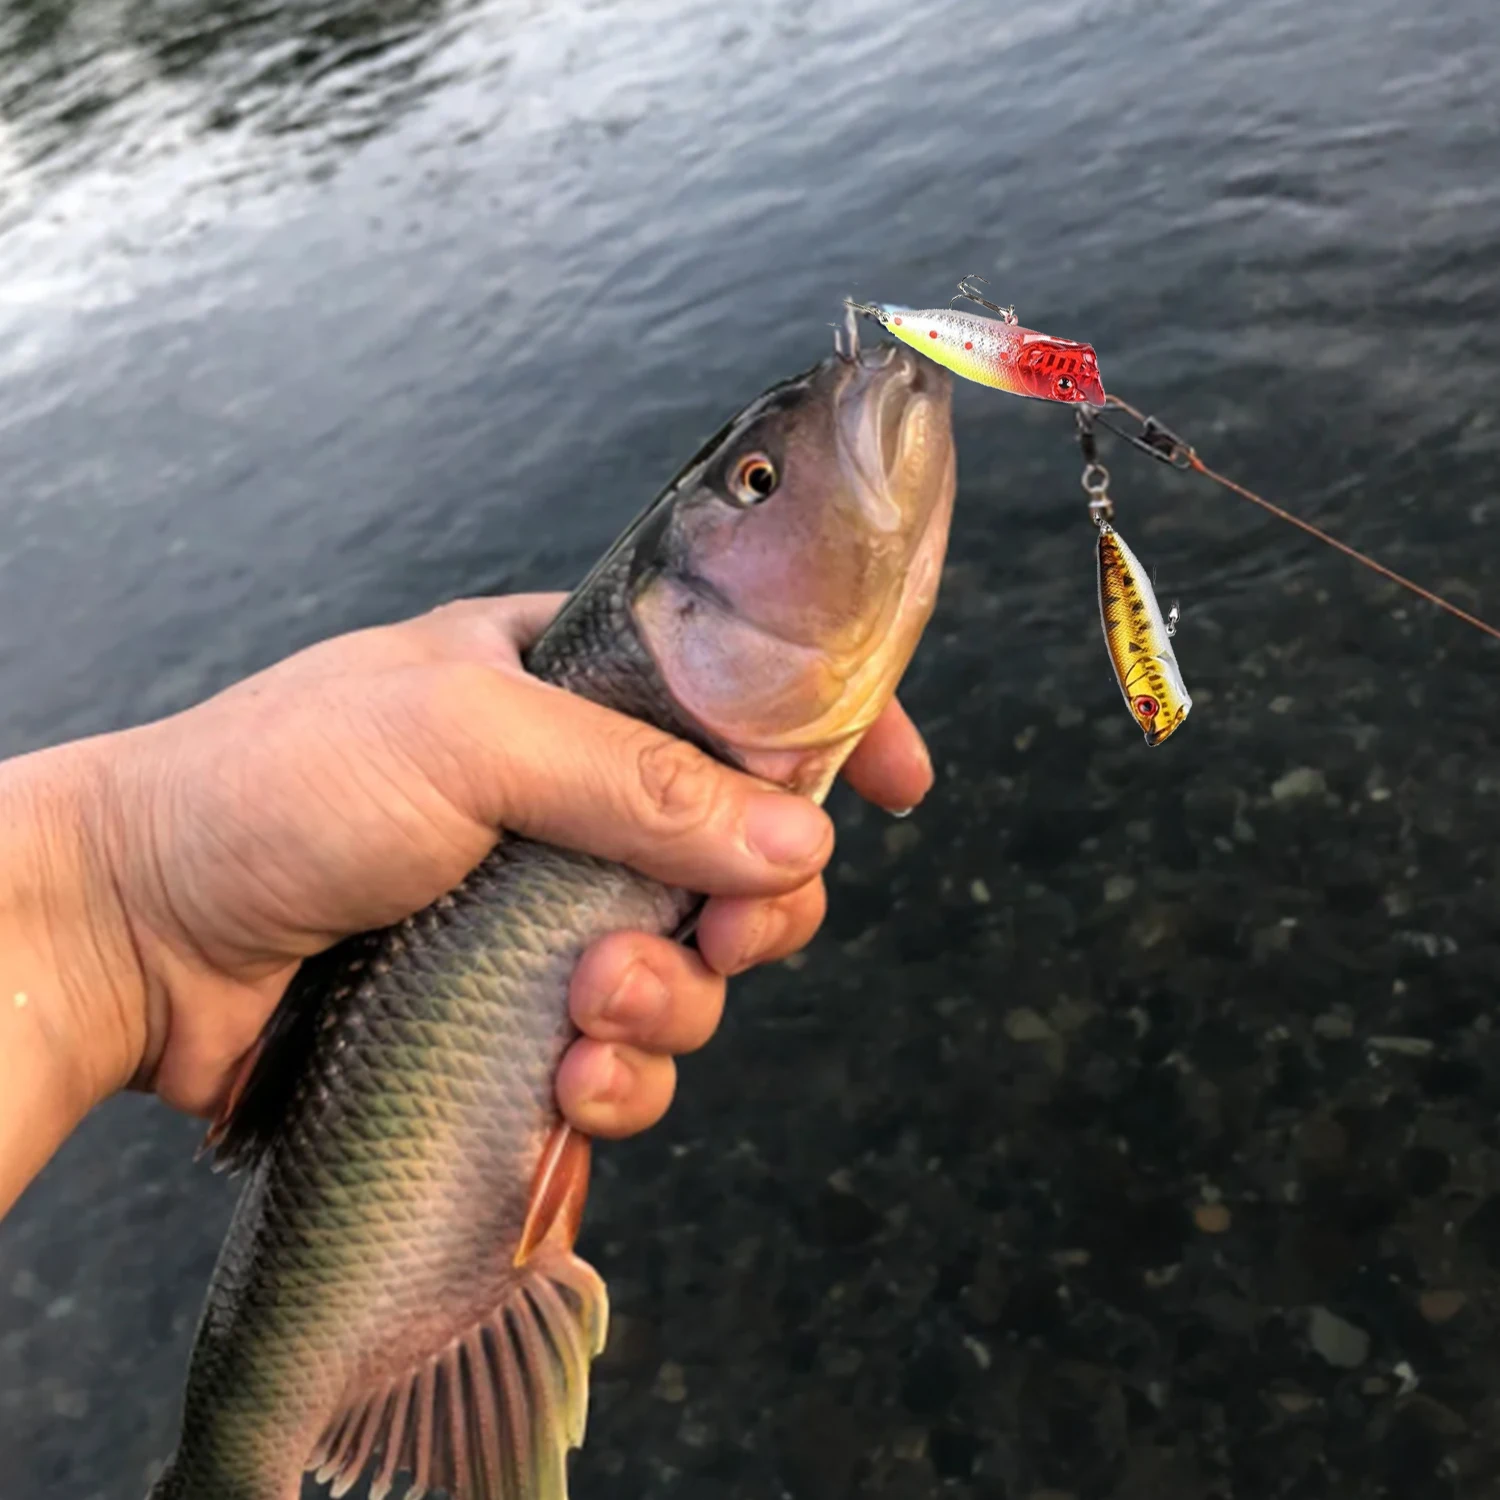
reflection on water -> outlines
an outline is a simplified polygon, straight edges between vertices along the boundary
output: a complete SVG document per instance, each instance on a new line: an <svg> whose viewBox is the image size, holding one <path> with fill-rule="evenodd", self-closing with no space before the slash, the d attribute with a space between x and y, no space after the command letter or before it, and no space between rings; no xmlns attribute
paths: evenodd
<svg viewBox="0 0 1500 1500"><path fill-rule="evenodd" d="M1030 322L1095 344L1108 386L1165 416L1215 464L1482 613L1500 613L1496 523L1500 52L1490 2L1027 3L957 0L936 17L884 0L818 8L787 0L727 12L714 0L436 4L92 4L5 6L0 50L0 754L168 711L314 637L470 592L567 583L726 412L826 349L842 294L934 302L971 271ZM803 964L744 982L717 1044L687 1065L673 1118L645 1140L602 1152L586 1247L610 1279L615 1316L577 1493L655 1496L1314 1497L1480 1500L1500 1486L1495 1290L1500 1258L1500 1035L1490 1026L1500 962L1496 652L1239 502L1110 449L1121 530L1184 614L1176 644L1196 709L1168 746L1148 752L1126 720L1098 637L1091 546L1067 414L960 391L960 496L940 611L907 686L941 771L932 803L897 827L844 802L828 930ZM101 1112L0 1231L0 1491L135 1500L171 1440L188 1338L230 1199L189 1157L196 1129L131 1099Z"/></svg>
<svg viewBox="0 0 1500 1500"><path fill-rule="evenodd" d="M248 127L275 137L314 130L328 145L352 145L392 125L422 96L418 81L450 33L444 24L464 8L441 0L395 0L381 4L313 3L292 7L250 3L141 3L110 5L75 0L71 3L15 3L0 18L0 52L6 59L0 116L9 128L13 170L69 171L96 164L101 154L121 167L134 156L180 145L183 136Z"/></svg>

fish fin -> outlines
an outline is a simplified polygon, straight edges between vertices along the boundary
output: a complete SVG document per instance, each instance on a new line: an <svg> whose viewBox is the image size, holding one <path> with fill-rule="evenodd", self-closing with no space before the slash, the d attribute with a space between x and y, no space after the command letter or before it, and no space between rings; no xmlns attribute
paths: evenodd
<svg viewBox="0 0 1500 1500"><path fill-rule="evenodd" d="M515 1276L499 1306L408 1375L359 1391L328 1424L307 1466L335 1497L343 1497L375 1463L369 1500L386 1500L401 1472L414 1476L407 1500L442 1490L454 1500L567 1500L566 1455L583 1440L587 1410L589 1365L604 1346L608 1314L607 1290L595 1270L571 1252L587 1190L590 1142L571 1128L560 1124L549 1138L533 1182L531 1205L515 1259Z"/></svg>
<svg viewBox="0 0 1500 1500"><path fill-rule="evenodd" d="M212 1150L214 1170L232 1173L254 1165L282 1126L304 1062L316 1041L319 1024L330 1007L357 988L387 935L384 931L359 934L302 963L249 1055L241 1064L226 1101L206 1135L199 1155Z"/></svg>
<svg viewBox="0 0 1500 1500"><path fill-rule="evenodd" d="M228 1091L200 1145L195 1159L201 1159L204 1155L217 1150L225 1136L266 1043L264 1032L241 1060L237 1067Z"/></svg>
<svg viewBox="0 0 1500 1500"><path fill-rule="evenodd" d="M610 1300L596 1271L570 1250L580 1200L578 1195L580 1142L586 1171L587 1141L565 1127L555 1133L538 1179L538 1205L547 1205L551 1217L532 1211L537 1236L498 1307L409 1375L358 1393L327 1427L307 1466L335 1497L346 1496L374 1464L370 1500L386 1500L400 1472L414 1477L408 1500L441 1490L455 1500L567 1500L567 1454L581 1444L588 1411L588 1366L604 1346Z"/></svg>
<svg viewBox="0 0 1500 1500"><path fill-rule="evenodd" d="M515 1253L515 1264L519 1267L530 1261L540 1247L548 1243L570 1252L579 1230L589 1182L591 1151L590 1139L563 1122L553 1128L534 1174L527 1217Z"/></svg>

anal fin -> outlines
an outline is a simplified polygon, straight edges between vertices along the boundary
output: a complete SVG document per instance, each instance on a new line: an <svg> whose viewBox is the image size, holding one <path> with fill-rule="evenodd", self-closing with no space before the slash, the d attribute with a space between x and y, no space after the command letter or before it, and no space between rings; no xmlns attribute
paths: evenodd
<svg viewBox="0 0 1500 1500"><path fill-rule="evenodd" d="M217 1151L228 1135L243 1095L258 1066L259 1060L266 1046L266 1037L261 1035L238 1064L229 1088L198 1150L197 1160L206 1154Z"/></svg>
<svg viewBox="0 0 1500 1500"><path fill-rule="evenodd" d="M586 1423L589 1367L605 1343L609 1304L603 1280L571 1250L588 1182L589 1141L566 1126L558 1126L544 1152L533 1183L531 1207L506 1293L493 1311L411 1372L356 1394L330 1422L308 1464L336 1498L344 1495L373 1467L370 1500L385 1500L401 1471L414 1476L407 1500L441 1489L455 1500L567 1500L566 1454L582 1442Z"/></svg>

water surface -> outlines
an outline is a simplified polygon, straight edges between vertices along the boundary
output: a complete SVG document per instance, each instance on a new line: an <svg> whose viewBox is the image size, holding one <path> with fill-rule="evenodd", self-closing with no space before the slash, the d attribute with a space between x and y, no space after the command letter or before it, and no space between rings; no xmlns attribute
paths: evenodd
<svg viewBox="0 0 1500 1500"><path fill-rule="evenodd" d="M1264 3L766 4L733 12L706 1L310 4L29 0L0 24L0 753L167 713L317 637L470 593L568 584L702 437L763 386L822 355L843 294L930 303L975 271L1030 324L1095 343L1107 383L1191 436L1209 460L1471 606L1496 611L1500 44L1486 0ZM1170 745L1148 752L1126 720L1098 638L1090 540L1068 414L970 389L959 392L960 492L950 572L906 697L932 737L941 782L928 807L898 826L844 801L829 927L803 963L739 983L722 1037L684 1068L679 1108L657 1133L603 1153L585 1247L610 1280L617 1318L575 1487L579 1496L1186 1497L1487 1496L1500 1487L1500 1381L1493 1310L1500 1253L1500 1047L1490 1017L1500 967L1496 654L1485 642L1243 505L1131 455L1110 451L1121 530L1184 609L1179 651L1197 707ZM197 1128L139 1099L102 1109L0 1230L0 1494L135 1500L171 1444L190 1333L233 1190L189 1159Z"/></svg>

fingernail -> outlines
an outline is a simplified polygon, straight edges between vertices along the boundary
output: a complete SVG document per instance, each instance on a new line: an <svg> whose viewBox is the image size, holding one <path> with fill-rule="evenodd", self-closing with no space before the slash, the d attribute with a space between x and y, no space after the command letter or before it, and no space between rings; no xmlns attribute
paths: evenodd
<svg viewBox="0 0 1500 1500"><path fill-rule="evenodd" d="M914 806L897 809L887 809L890 816L897 819L903 819L909 817L914 810Z"/></svg>
<svg viewBox="0 0 1500 1500"><path fill-rule="evenodd" d="M786 794L765 794L752 797L746 812L745 835L751 851L774 865L801 866L810 863L828 848L830 828L827 818L815 804L802 797Z"/></svg>
<svg viewBox="0 0 1500 1500"><path fill-rule="evenodd" d="M623 1029L634 1029L659 1017L671 999L666 986L657 974L638 959L629 965L614 988L604 999L597 1013L599 1020Z"/></svg>
<svg viewBox="0 0 1500 1500"><path fill-rule="evenodd" d="M629 1092L632 1076L632 1071L616 1049L610 1048L607 1060L600 1070L601 1078L599 1086L593 1091L592 1098L595 1103L605 1104L618 1102Z"/></svg>

